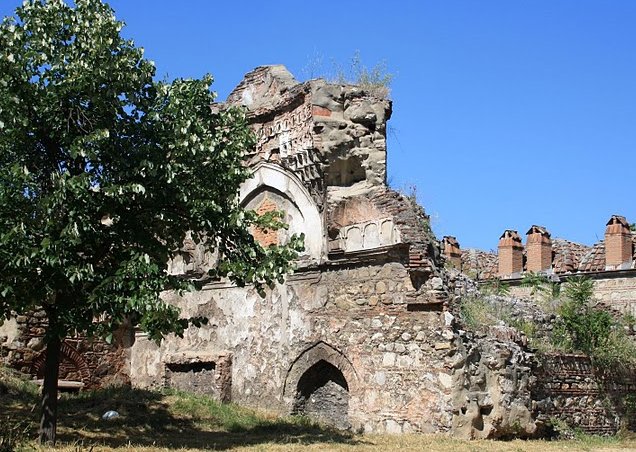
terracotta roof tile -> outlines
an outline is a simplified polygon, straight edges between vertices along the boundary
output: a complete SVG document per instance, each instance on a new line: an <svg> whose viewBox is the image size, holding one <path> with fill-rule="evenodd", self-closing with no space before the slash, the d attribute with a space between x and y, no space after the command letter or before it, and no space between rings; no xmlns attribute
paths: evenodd
<svg viewBox="0 0 636 452"><path fill-rule="evenodd" d="M583 257L580 262L578 269L578 271L583 272L587 272L604 271L606 267L605 258L605 245L603 239L595 244L593 246Z"/></svg>
<svg viewBox="0 0 636 452"><path fill-rule="evenodd" d="M588 246L558 238L552 241L553 253L553 258L552 267L554 272L558 274L573 272L577 271L580 263L583 258L592 248Z"/></svg>

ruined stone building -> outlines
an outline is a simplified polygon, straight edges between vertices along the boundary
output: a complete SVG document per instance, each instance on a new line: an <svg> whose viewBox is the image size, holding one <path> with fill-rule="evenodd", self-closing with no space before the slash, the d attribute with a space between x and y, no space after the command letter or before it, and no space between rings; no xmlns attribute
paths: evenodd
<svg viewBox="0 0 636 452"><path fill-rule="evenodd" d="M291 234L305 233L305 251L298 260L295 272L261 298L253 287L237 287L224 280L207 280L202 290L186 294L164 293L165 299L179 306L184 317L206 316L209 324L186 330L183 338L168 337L158 346L141 332L122 336L116 346L74 338L64 342L61 378L81 381L88 387L123 381L138 387L169 387L209 394L221 400L283 413L302 413L337 427L364 432L448 432L467 438L538 436L548 416L560 415L595 432L613 432L619 427L615 413L588 404L584 387L574 398L561 390L574 381L591 382L586 361L565 357L539 369L518 333L499 328L482 337L464 331L457 317L459 297L475 283L450 266L482 278L506 272L513 276L525 269L553 265L568 269L583 262L584 250L552 241L544 228L532 227L525 252L515 231L508 231L501 237L499 257L482 252L461 250L456 239L445 237L442 251L429 226L429 219L414 200L387 187L386 181L386 125L391 115L391 101L357 87L314 80L300 83L282 66L265 66L248 73L227 99L227 104L244 106L259 141L246 160L254 175L240 188L241 205L258 212L283 211L289 229L277 231L253 230L261 244L284 243ZM13 318L0 327L0 356L10 365L38 376L44 354L38 317ZM181 253L169 263L169 272L196 278L206 273L213 260L193 243L186 243ZM563 405L585 413L582 420L560 409ZM627 237L619 216L610 226ZM606 257L615 252L608 238ZM628 251L620 247L621 260ZM627 382L620 390L632 390Z"/></svg>
<svg viewBox="0 0 636 452"><path fill-rule="evenodd" d="M187 330L184 339L169 338L159 347L139 333L131 350L131 383L141 386L170 386L198 391L213 389L218 399L290 413L304 413L336 425L369 432L447 431L451 424L451 379L448 354L453 336L451 314L445 311L446 294L440 271L438 245L428 227L428 218L414 201L386 187L386 122L391 114L391 102L374 96L354 86L329 84L320 79L299 84L283 66L267 66L251 71L230 95L227 103L247 107L249 120L259 140L248 159L254 175L241 189L242 206L262 213L273 209L285 211L289 230L274 232L254 231L263 244L283 242L288 233L305 233L305 251L294 274L261 299L253 288L234 287L224 281L211 282L201 291L183 296L167 295L187 315L208 316L210 325ZM204 262L188 256L173 263L172 272L195 272Z"/></svg>

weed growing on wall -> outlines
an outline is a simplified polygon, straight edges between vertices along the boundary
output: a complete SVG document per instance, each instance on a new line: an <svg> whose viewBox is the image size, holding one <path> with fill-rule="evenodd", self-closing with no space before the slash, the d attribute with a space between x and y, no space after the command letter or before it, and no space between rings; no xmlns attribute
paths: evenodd
<svg viewBox="0 0 636 452"><path fill-rule="evenodd" d="M491 326L497 325L501 323L507 324L511 324L511 310L506 304L481 296L467 296L462 299L460 305L460 315L466 327L473 331L480 331L485 332Z"/></svg>
<svg viewBox="0 0 636 452"><path fill-rule="evenodd" d="M379 98L386 99L390 98L391 84L395 75L388 71L387 65L385 61L381 61L370 67L366 66L363 62L359 50L356 50L348 63L344 65L334 60L331 60L331 68L325 70L324 59L321 55L315 55L311 57L301 72L308 78L323 78L332 83L347 84L357 85L371 94Z"/></svg>

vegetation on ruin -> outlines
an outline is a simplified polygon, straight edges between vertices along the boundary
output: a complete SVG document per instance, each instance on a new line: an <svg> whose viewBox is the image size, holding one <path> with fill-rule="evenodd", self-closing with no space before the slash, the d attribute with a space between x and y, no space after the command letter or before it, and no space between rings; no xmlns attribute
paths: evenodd
<svg viewBox="0 0 636 452"><path fill-rule="evenodd" d="M493 278L484 282L484 283L481 287L481 293L488 295L493 295L506 296L510 293L510 288L508 284L504 282L499 278Z"/></svg>
<svg viewBox="0 0 636 452"><path fill-rule="evenodd" d="M511 324L511 310L505 303L497 302L478 295L463 297L460 304L460 310L461 318L467 328L473 331L487 332L488 328L500 324Z"/></svg>
<svg viewBox="0 0 636 452"><path fill-rule="evenodd" d="M58 450L73 452L119 450L149 451L231 449L244 450L415 450L450 451L500 451L597 450L601 448L623 449L636 447L636 439L628 437L600 438L575 433L575 439L567 441L465 441L450 438L444 435L361 435L345 433L322 427L303 417L277 417L268 413L242 408L233 404L223 405L207 397L180 392L138 390L127 387L113 387L105 389L75 394L61 393L60 405L66 414L60 419ZM7 452L16 450L35 451L49 450L36 445L37 425L34 409L38 402L38 387L14 371L0 367L0 452ZM112 409L118 411L121 417L106 421L101 419L102 413Z"/></svg>
<svg viewBox="0 0 636 452"><path fill-rule="evenodd" d="M389 99L391 90L391 84L395 74L389 73L386 61L381 61L370 67L364 64L359 50L356 50L347 64L342 64L334 60L331 61L331 69L325 69L324 62L322 56L314 56L308 63L303 70L308 78L323 78L332 83L357 85L369 93L381 99Z"/></svg>
<svg viewBox="0 0 636 452"><path fill-rule="evenodd" d="M41 440L55 440L59 354L62 338L77 332L109 338L124 321L137 325L157 341L170 332L179 335L191 324L197 325L205 319L182 319L177 308L163 302L158 294L165 289L191 290L193 284L166 273L167 260L182 246L185 232L192 231L192 238L219 257L213 276L226 276L238 284L254 284L261 293L264 286L282 280L303 241L295 236L287 246L262 248L250 234L250 227L275 228L282 226L274 216L260 217L239 207L239 185L249 177L249 170L242 165L243 153L255 143L242 110L233 108L213 109L212 76L169 83L154 81L155 65L143 57L143 50L119 34L124 23L117 21L111 8L99 0L45 0L24 2L13 17L4 18L0 29L0 321L14 315L43 311L48 318L46 367L42 405Z"/></svg>
<svg viewBox="0 0 636 452"><path fill-rule="evenodd" d="M461 317L467 328L472 330L486 332L490 326L501 324L513 327L527 336L531 347L540 352L584 353L591 357L599 369L613 369L636 366L636 344L626 331L632 331L636 322L630 314L617 319L596 303L593 297L594 284L591 279L581 276L570 277L565 283L554 282L542 275L529 274L523 277L521 285L530 289L530 296L535 305L548 315L554 315L554 322L548 329L542 328L535 322L527 319L515 317L512 307L505 299L509 294L509 287L496 278L481 285L479 294L463 297L460 304Z"/></svg>

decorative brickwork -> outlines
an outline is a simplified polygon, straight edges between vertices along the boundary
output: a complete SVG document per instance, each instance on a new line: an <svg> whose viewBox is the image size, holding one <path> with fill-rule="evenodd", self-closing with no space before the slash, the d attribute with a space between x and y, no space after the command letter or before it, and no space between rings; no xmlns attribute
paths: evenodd
<svg viewBox="0 0 636 452"><path fill-rule="evenodd" d="M125 346L129 345L125 331L121 330L112 346L101 340L78 337L69 337L62 343L59 380L81 381L88 389L110 384L121 384L129 382L128 371L128 351ZM43 340L46 324L45 314L41 312L37 312L29 316L18 316L7 321L0 329L0 358L8 365L22 372L32 375L36 378L43 378L46 352Z"/></svg>

